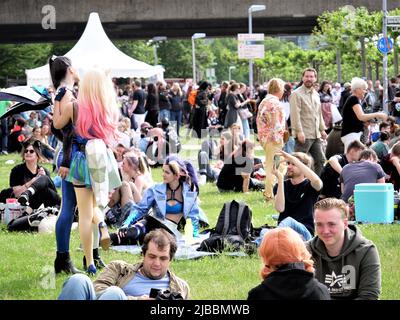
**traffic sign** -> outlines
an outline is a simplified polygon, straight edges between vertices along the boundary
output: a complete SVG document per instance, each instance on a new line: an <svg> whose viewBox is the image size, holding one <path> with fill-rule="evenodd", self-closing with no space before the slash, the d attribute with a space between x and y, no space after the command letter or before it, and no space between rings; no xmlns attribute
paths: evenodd
<svg viewBox="0 0 400 320"><path fill-rule="evenodd" d="M250 34L238 34L238 40L239 42L256 41L264 41L264 33L252 33Z"/></svg>
<svg viewBox="0 0 400 320"><path fill-rule="evenodd" d="M241 44L239 41L238 48L238 53L239 59L259 59L259 58L263 59L265 54L265 48L263 44L261 45L247 45Z"/></svg>
<svg viewBox="0 0 400 320"><path fill-rule="evenodd" d="M252 33L250 34L238 34L238 55L239 59L253 59L264 58L264 50L265 52L264 44L257 44L257 42L264 42L264 33Z"/></svg>
<svg viewBox="0 0 400 320"><path fill-rule="evenodd" d="M393 41L391 38L387 37L385 38L380 38L378 41L377 47L380 52L384 54L386 54L392 50L393 48Z"/></svg>
<svg viewBox="0 0 400 320"><path fill-rule="evenodd" d="M400 16L387 16L387 26L400 26Z"/></svg>

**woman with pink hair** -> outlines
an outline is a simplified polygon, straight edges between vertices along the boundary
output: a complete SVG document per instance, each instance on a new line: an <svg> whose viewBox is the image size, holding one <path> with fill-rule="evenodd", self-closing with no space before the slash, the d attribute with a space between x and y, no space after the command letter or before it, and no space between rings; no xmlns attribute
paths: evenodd
<svg viewBox="0 0 400 320"><path fill-rule="evenodd" d="M98 206L93 192L90 174L85 152L86 144L89 140L96 139L102 139L107 147L111 145L117 140L117 131L119 112L116 100L114 87L110 77L104 71L94 68L86 71L80 85L77 103L74 102L64 105L64 109L59 111L59 120L55 126L62 128L72 119L77 134L73 141L70 170L65 180L73 183L76 196L79 214L79 232L88 268L87 272L94 275L97 271L94 263L93 254L93 243L92 223L98 225L100 233L100 244L105 251L111 243L107 228L104 222L102 213Z"/></svg>
<svg viewBox="0 0 400 320"><path fill-rule="evenodd" d="M259 249L259 254L264 265L260 272L263 282L255 288L251 289L248 295L248 300L330 300L330 295L326 287L314 278L314 269L310 254L300 236L294 230L286 228L276 228L266 233Z"/></svg>

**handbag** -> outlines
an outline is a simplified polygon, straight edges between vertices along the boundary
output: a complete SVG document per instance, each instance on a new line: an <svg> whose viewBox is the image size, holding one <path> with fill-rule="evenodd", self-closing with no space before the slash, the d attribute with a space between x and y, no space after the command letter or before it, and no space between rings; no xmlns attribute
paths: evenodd
<svg viewBox="0 0 400 320"><path fill-rule="evenodd" d="M253 116L253 114L247 109L249 108L242 108L238 110L240 118L243 119L247 119Z"/></svg>
<svg viewBox="0 0 400 320"><path fill-rule="evenodd" d="M338 122L342 121L342 116L339 111L336 105L332 103L330 107L331 109L332 123L334 124Z"/></svg>

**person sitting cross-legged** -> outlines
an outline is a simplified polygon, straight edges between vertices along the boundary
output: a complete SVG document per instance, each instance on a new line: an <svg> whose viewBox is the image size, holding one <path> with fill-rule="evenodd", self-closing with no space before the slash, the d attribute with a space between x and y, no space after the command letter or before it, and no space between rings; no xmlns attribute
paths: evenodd
<svg viewBox="0 0 400 320"><path fill-rule="evenodd" d="M208 226L208 220L204 213L198 205L198 186L196 174L192 165L189 161L184 161L173 154L166 158L163 167L163 183L156 184L148 188L145 192L140 202L136 203L129 201L122 207L122 214L127 217L118 232L110 235L112 245L135 245L142 242L144 235L153 229L165 226L171 231L177 231L182 229L189 217L193 227L193 236L198 237L200 221Z"/></svg>
<svg viewBox="0 0 400 320"><path fill-rule="evenodd" d="M123 261L113 261L104 269L93 283L87 275L80 274L76 274L70 277L64 284L61 292L58 298L60 300L151 300L150 296L150 292L152 288L164 291L168 290L172 294L185 299L189 299L189 285L169 270L170 264L177 250L177 245L175 239L167 231L160 229L155 229L145 236L142 248L143 261L133 265Z"/></svg>
<svg viewBox="0 0 400 320"><path fill-rule="evenodd" d="M314 232L313 209L314 204L317 202L320 190L322 189L323 183L316 173L311 170L311 158L307 155L300 152L296 152L291 155L283 151L275 153L283 158L287 163L287 174L288 180L284 181L284 175L275 167L272 173L277 177L278 181L274 188L275 200L275 209L279 212L278 227L290 227L296 231L306 240L311 239Z"/></svg>
<svg viewBox="0 0 400 320"><path fill-rule="evenodd" d="M11 169L9 180L10 187L5 189L0 192L0 202L5 203L7 198L17 198L19 203L24 206L28 205L33 209L39 208L42 204L46 207L60 206L61 199L47 169L39 164L39 161L43 159L40 149L41 145L40 141L31 138L22 143L22 163L17 165Z"/></svg>

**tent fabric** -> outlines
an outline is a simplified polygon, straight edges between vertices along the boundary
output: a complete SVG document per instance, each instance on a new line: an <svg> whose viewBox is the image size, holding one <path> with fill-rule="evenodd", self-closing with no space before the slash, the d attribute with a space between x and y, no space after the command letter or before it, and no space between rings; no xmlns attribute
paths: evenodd
<svg viewBox="0 0 400 320"><path fill-rule="evenodd" d="M147 78L152 77L163 78L164 69L160 66L152 66L140 61L134 59L119 50L110 40L103 29L98 13L91 13L85 29L81 37L74 47L64 55L71 59L74 66L81 75L89 68L94 67L101 67L109 71L111 77L130 77ZM48 64L37 68L26 70L27 82L27 86L40 85L47 86L51 84L51 81Z"/></svg>

